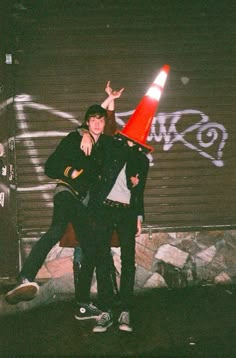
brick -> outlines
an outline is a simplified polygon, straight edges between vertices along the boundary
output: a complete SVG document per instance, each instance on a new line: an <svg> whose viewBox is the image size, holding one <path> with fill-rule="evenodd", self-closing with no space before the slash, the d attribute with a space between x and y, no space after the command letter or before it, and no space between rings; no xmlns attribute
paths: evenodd
<svg viewBox="0 0 236 358"><path fill-rule="evenodd" d="M55 278L61 277L65 275L66 274L71 273L73 272L73 268L72 261L71 257L62 257L64 258L59 258L55 260L50 261L46 263L46 266L52 277Z"/></svg>
<svg viewBox="0 0 236 358"><path fill-rule="evenodd" d="M141 246L142 245L138 245L136 248L136 263L142 267L150 271L151 271L154 254L154 252Z"/></svg>

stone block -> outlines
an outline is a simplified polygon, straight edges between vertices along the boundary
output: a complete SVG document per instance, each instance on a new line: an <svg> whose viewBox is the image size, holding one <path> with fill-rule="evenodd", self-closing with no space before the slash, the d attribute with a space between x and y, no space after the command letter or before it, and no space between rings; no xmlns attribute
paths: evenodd
<svg viewBox="0 0 236 358"><path fill-rule="evenodd" d="M156 272L157 273L153 273L151 277L149 277L144 286L144 288L160 288L167 287L167 285L164 279L160 274Z"/></svg>
<svg viewBox="0 0 236 358"><path fill-rule="evenodd" d="M119 254L114 253L113 256L113 261L116 269L120 276L121 272L121 259Z"/></svg>
<svg viewBox="0 0 236 358"><path fill-rule="evenodd" d="M58 278L65 275L73 272L73 268L72 261L71 257L66 257L64 258L58 258L55 260L49 261L45 264L48 270L53 278Z"/></svg>
<svg viewBox="0 0 236 358"><path fill-rule="evenodd" d="M145 243L147 239L147 234L142 234L136 237L136 246L137 244L145 246Z"/></svg>
<svg viewBox="0 0 236 358"><path fill-rule="evenodd" d="M65 247L64 246L60 252L59 251L59 255L60 259L62 257L69 257L67 256L72 257L74 256L74 248Z"/></svg>
<svg viewBox="0 0 236 358"><path fill-rule="evenodd" d="M51 274L45 266L46 265L43 265L38 272L36 277L36 281L38 278L39 280L42 279L42 280L44 279L48 279L52 278L52 275Z"/></svg>
<svg viewBox="0 0 236 358"><path fill-rule="evenodd" d="M204 232L199 232L196 236L196 241L200 246L201 244L204 245L206 247L212 246L216 244L217 241L224 239L224 231L202 231Z"/></svg>
<svg viewBox="0 0 236 358"><path fill-rule="evenodd" d="M167 234L169 233L153 233L152 236L152 238L150 239L148 234L145 235L146 241L145 239L144 246L147 248L153 251L155 251L162 245L170 242L170 236Z"/></svg>
<svg viewBox="0 0 236 358"><path fill-rule="evenodd" d="M59 257L60 252L64 249L63 248L59 246L59 243L57 244L51 249L46 258L46 261L50 261L54 260L58 257Z"/></svg>
<svg viewBox="0 0 236 358"><path fill-rule="evenodd" d="M188 238L183 238L183 239L179 245L176 246L179 248L179 249L189 253L191 255L195 255L198 251L199 253L199 246L195 243L197 242L193 241L190 237Z"/></svg>
<svg viewBox="0 0 236 358"><path fill-rule="evenodd" d="M183 268L189 255L188 253L181 250L171 245L167 244L160 247L155 255L155 258L164 262L172 265L179 268Z"/></svg>
<svg viewBox="0 0 236 358"><path fill-rule="evenodd" d="M204 250L196 254L196 257L200 258L203 261L207 264L211 262L213 259L216 253L216 248L213 244L213 246L211 246Z"/></svg>
<svg viewBox="0 0 236 358"><path fill-rule="evenodd" d="M136 263L149 271L151 271L153 258L154 256L154 252L140 245L136 245Z"/></svg>
<svg viewBox="0 0 236 358"><path fill-rule="evenodd" d="M145 283L152 274L152 272L147 270L142 267L138 265L137 265L136 269L135 278L135 287L137 288L141 288L143 287Z"/></svg>
<svg viewBox="0 0 236 358"><path fill-rule="evenodd" d="M228 284L232 282L230 281L232 281L230 276L229 276L227 272L221 272L220 274L215 277L214 282L217 284Z"/></svg>

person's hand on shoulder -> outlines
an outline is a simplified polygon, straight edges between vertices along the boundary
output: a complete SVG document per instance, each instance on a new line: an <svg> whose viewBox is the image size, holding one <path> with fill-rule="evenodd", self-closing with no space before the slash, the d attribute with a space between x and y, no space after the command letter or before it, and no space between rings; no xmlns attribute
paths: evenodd
<svg viewBox="0 0 236 358"><path fill-rule="evenodd" d="M84 134L83 134L80 146L80 148L84 153L87 156L91 155L92 149L94 142L89 132L87 131L88 132L84 132Z"/></svg>

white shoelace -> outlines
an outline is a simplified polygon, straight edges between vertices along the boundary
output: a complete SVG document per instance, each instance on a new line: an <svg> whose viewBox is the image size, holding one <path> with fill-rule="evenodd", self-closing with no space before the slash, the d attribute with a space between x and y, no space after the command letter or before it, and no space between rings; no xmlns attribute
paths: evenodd
<svg viewBox="0 0 236 358"><path fill-rule="evenodd" d="M90 302L89 307L92 311L97 312L98 310L98 308L91 303Z"/></svg>
<svg viewBox="0 0 236 358"><path fill-rule="evenodd" d="M103 312L100 317L98 321L99 324L102 325L104 324L102 323L106 323L105 322L110 320L110 314L107 312Z"/></svg>
<svg viewBox="0 0 236 358"><path fill-rule="evenodd" d="M119 321L121 321L119 322L125 324L129 325L130 324L129 313L130 312L122 312L121 316Z"/></svg>

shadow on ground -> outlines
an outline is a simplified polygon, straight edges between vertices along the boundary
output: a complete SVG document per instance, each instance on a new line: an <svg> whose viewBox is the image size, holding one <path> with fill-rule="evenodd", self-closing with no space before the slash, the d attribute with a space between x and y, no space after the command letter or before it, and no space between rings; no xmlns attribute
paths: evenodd
<svg viewBox="0 0 236 358"><path fill-rule="evenodd" d="M92 333L93 321L80 322L74 319L74 304L72 300L53 303L32 309L26 312L20 312L13 315L9 315L1 317L0 336L0 357L32 356L43 356L112 357L217 357L236 357L236 286L209 286L203 287L179 289L174 290L164 289L153 290L145 293L139 293L135 298L135 316L133 333L120 332L116 323L105 333ZM118 308L115 308L115 317L118 317Z"/></svg>

